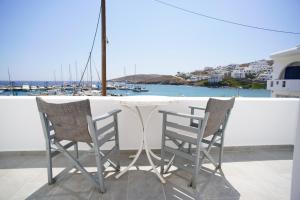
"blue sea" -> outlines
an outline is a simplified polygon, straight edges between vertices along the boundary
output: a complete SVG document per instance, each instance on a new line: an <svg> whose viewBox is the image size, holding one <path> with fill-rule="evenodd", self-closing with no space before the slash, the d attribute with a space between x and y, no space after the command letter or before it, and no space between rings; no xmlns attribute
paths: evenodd
<svg viewBox="0 0 300 200"><path fill-rule="evenodd" d="M170 96L203 97L229 97L233 96L250 97L270 97L271 95L270 91L263 89L249 89L227 88L212 88L191 86L181 85L165 85L149 84L144 85L139 85L146 88L149 92L141 92L137 93L130 90L108 90L107 92L108 94L133 96L138 95L153 95L166 96ZM50 82L40 81L17 81L13 83L16 86L20 86L23 84L27 84L37 86L61 85L61 82L56 82L56 83L49 81ZM20 91L14 95L23 96L29 95L29 93ZM4 86L8 85L8 81L0 81L0 86ZM8 91L0 93L0 95L11 95L11 92ZM39 91L34 92L38 95ZM95 82L94 84L99 85Z"/></svg>
<svg viewBox="0 0 300 200"><path fill-rule="evenodd" d="M146 92L136 93L132 91L118 90L113 90L109 91L109 93L120 94L129 95L127 96L142 95L148 95L171 96L182 96L191 97L195 96L200 97L229 97L233 96L252 97L270 97L271 95L270 91L263 89L248 89L226 88L213 88L201 87L181 85L177 86L178 85L162 85L152 84L149 84L145 85L141 85L150 91Z"/></svg>

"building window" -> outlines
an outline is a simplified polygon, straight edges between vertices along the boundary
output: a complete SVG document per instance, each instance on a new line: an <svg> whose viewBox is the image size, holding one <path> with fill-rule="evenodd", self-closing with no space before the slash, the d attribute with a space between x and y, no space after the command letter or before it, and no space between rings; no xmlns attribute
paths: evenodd
<svg viewBox="0 0 300 200"><path fill-rule="evenodd" d="M283 81L282 83L282 87L286 87L286 81Z"/></svg>
<svg viewBox="0 0 300 200"><path fill-rule="evenodd" d="M294 65L288 66L285 70L284 80L285 79L300 79L300 63L298 62L296 63L292 64Z"/></svg>
<svg viewBox="0 0 300 200"><path fill-rule="evenodd" d="M271 87L273 87L273 81L271 81Z"/></svg>

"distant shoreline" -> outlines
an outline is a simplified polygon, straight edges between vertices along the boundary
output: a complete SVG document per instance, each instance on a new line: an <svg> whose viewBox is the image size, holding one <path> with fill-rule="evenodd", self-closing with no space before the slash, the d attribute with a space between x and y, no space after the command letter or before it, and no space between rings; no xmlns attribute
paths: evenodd
<svg viewBox="0 0 300 200"><path fill-rule="evenodd" d="M266 82L259 82L249 81L241 79L242 80L230 79L224 79L222 82L214 84L210 84L205 80L193 82L184 81L186 82L167 81L165 80L160 82L158 78L156 81L137 81L135 82L131 81L117 80L113 79L108 81L108 83L116 83L120 84L124 83L129 84L153 85L176 85L180 86L183 85L197 87L218 88L230 88L251 89L266 89ZM35 86L55 85L59 85L71 83L68 81L63 81L65 82L59 81L13 81L15 86L22 86L22 84L27 84ZM0 89L5 86L9 86L9 82L7 81L0 81ZM99 84L99 81L93 81L93 84ZM77 81L72 81L72 83L79 82ZM85 80L84 83L86 82Z"/></svg>
<svg viewBox="0 0 300 200"><path fill-rule="evenodd" d="M211 88L233 88L254 89L266 89L266 82L249 80L250 79L241 79L225 78L221 81L217 83L212 83L214 84L209 83L208 80L193 81L188 81L180 77L169 75L147 74L141 74L137 75L134 75L126 76L110 80L110 81L114 82L118 82L132 84L147 84L170 85L187 85L194 86L198 87L199 86Z"/></svg>

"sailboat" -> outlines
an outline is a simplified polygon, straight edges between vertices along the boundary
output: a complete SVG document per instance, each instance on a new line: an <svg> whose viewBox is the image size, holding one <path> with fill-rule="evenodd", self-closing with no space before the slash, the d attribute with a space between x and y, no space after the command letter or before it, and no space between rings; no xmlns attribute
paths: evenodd
<svg viewBox="0 0 300 200"><path fill-rule="evenodd" d="M144 87L138 86L140 85L135 85L133 89L131 90L134 92L147 92L150 90L148 90Z"/></svg>
<svg viewBox="0 0 300 200"><path fill-rule="evenodd" d="M132 90L134 92L147 92L150 91L146 89L146 88L139 85L135 85L134 83L134 86ZM135 77L136 75L136 64L135 66Z"/></svg>

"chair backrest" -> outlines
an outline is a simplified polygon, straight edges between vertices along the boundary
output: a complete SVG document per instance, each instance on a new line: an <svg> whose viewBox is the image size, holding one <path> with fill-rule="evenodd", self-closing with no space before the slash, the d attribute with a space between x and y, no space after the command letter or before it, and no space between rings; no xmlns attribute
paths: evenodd
<svg viewBox="0 0 300 200"><path fill-rule="evenodd" d="M228 116L230 112L233 107L235 101L235 97L228 100L222 100L211 98L208 101L206 108L205 113L209 113L209 115L206 127L203 136L203 138L207 137L214 134L219 130L221 126L224 126L227 120Z"/></svg>
<svg viewBox="0 0 300 200"><path fill-rule="evenodd" d="M86 100L79 101L67 103L63 103L59 104L51 103L46 102L39 97L36 98L36 99L39 112L42 113L46 120L51 122L51 125L54 131L54 138L61 140L67 140L81 142L93 142L89 134L87 121L86 118L87 115L91 116L90 103L88 99ZM49 127L49 124L45 125Z"/></svg>

